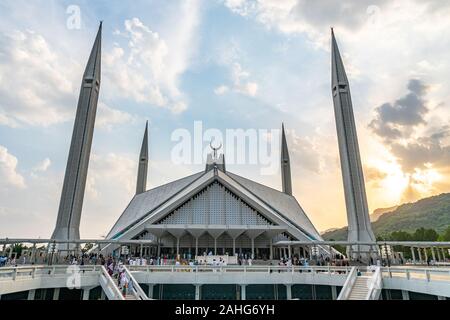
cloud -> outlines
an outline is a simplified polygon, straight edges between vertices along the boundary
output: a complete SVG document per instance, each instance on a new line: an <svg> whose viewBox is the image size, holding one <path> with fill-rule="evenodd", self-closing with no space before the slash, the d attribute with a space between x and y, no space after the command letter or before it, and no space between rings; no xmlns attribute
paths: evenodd
<svg viewBox="0 0 450 320"><path fill-rule="evenodd" d="M26 188L25 179L21 174L17 172L18 159L13 155L9 153L7 148L0 145L0 187L6 189L13 187L17 188L22 189Z"/></svg>
<svg viewBox="0 0 450 320"><path fill-rule="evenodd" d="M287 130L288 147L289 149L291 162L295 166L297 170L303 172L308 171L314 174L319 175L330 170L336 170L337 168L336 155L331 152L332 148L328 148L325 146L330 146L333 140L317 131L315 132L314 136L301 136L296 133L295 130Z"/></svg>
<svg viewBox="0 0 450 320"><path fill-rule="evenodd" d="M22 125L46 126L65 121L73 116L71 107L74 103L72 79L68 74L74 74L73 70L78 70L78 66L67 59L62 58L58 51L48 43L44 36L29 30L25 31L15 31L7 33L0 33L0 124L15 127Z"/></svg>
<svg viewBox="0 0 450 320"><path fill-rule="evenodd" d="M103 129L110 131L112 130L114 126L124 124L128 124L134 122L137 118L127 113L110 107L104 103L100 102L98 106L98 113L96 121L96 126Z"/></svg>
<svg viewBox="0 0 450 320"><path fill-rule="evenodd" d="M380 137L386 139L394 139L402 137L404 135L411 132L407 129L421 124L425 124L426 122L424 118L429 110L424 99L428 88L421 80L415 79L410 79L408 85L409 93L399 99L392 104L388 102L383 104L375 109L375 118L369 125L373 132L377 134Z"/></svg>
<svg viewBox="0 0 450 320"><path fill-rule="evenodd" d="M213 90L216 95L223 95L231 90L234 92L242 94L251 97L255 97L258 92L259 86L256 82L248 81L250 77L250 73L242 68L241 64L237 62L232 63L230 68L231 70L231 77L232 83L231 87L226 85L221 85Z"/></svg>
<svg viewBox="0 0 450 320"><path fill-rule="evenodd" d="M425 85L421 80L413 79L408 82L408 93L393 103L385 103L375 109L375 118L370 122L369 127L374 133L384 141L386 145L402 166L402 169L407 172L413 172L418 168L422 168L429 164L433 164L435 167L442 168L449 166L450 162L450 146L446 141L450 134L450 126L446 124L435 127L429 127L427 132L420 132L420 125L427 124L427 120L430 116L431 111L426 102L425 97L429 90L429 86Z"/></svg>
<svg viewBox="0 0 450 320"><path fill-rule="evenodd" d="M229 87L225 85L222 85L214 89L214 93L217 95L223 95L229 91Z"/></svg>
<svg viewBox="0 0 450 320"><path fill-rule="evenodd" d="M50 166L51 164L51 160L48 158L45 159L36 165L33 169L33 171L38 172L46 172Z"/></svg>
<svg viewBox="0 0 450 320"><path fill-rule="evenodd" d="M187 100L180 88L180 77L188 69L195 47L195 41L194 37L199 21L199 1L185 1L180 6L177 15L177 26L172 33L168 34L164 37L159 33L153 30L138 18L133 18L125 21L123 30L117 30L114 35L127 40L127 44L122 46L117 43L111 51L105 55L105 72L108 85L113 89L110 93L120 92L121 97L128 97L140 103L147 103L159 107L167 108L176 114L185 111L188 106Z"/></svg>
<svg viewBox="0 0 450 320"><path fill-rule="evenodd" d="M261 23L271 29L275 29L281 32L289 34L294 33L306 33L311 41L317 44L323 44L328 41L328 32L330 26L339 27L353 31L370 21L376 18L380 13L387 0L333 1L284 0L266 0L262 1L254 0L225 0L224 5L230 9L233 13L238 14L244 17L250 17Z"/></svg>

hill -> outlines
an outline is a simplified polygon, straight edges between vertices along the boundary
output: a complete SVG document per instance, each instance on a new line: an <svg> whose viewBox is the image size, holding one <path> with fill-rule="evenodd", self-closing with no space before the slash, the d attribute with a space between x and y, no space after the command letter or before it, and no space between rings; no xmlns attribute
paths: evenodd
<svg viewBox="0 0 450 320"><path fill-rule="evenodd" d="M371 216L373 230L376 236L382 236L390 233L394 231L400 231L413 232L417 229L422 227L428 229L433 229L441 234L450 224L450 193L446 193L435 196L425 198L413 203L408 203L395 207L384 209L377 209ZM326 232L321 236L326 240L347 240L347 227L342 228ZM378 219L373 218L374 214L378 215ZM394 209L390 211L387 209Z"/></svg>

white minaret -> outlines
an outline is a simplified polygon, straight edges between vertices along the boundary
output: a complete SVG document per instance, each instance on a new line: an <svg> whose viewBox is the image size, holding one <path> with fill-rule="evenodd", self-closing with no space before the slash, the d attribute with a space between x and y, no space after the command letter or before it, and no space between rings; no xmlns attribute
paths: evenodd
<svg viewBox="0 0 450 320"><path fill-rule="evenodd" d="M344 188L348 222L348 241L358 241L371 242L376 241L371 225L368 208L365 186L355 122L348 79L344 67L339 51L335 37L332 28L332 90L335 114L341 166ZM371 246L354 246L351 250L352 257L367 259Z"/></svg>
<svg viewBox="0 0 450 320"><path fill-rule="evenodd" d="M101 47L102 25L101 23L83 76L76 114L71 143L61 196L56 226L51 239L62 240L75 240L80 239L80 234L79 229L84 196L92 142L101 80Z"/></svg>
<svg viewBox="0 0 450 320"><path fill-rule="evenodd" d="M282 187L282 191L288 195L292 195L292 184L291 175L290 160L287 142L285 132L284 124L282 124L282 134L281 157L281 165Z"/></svg>
<svg viewBox="0 0 450 320"><path fill-rule="evenodd" d="M140 154L137 181L136 191L136 195L143 193L147 190L147 183L148 161L148 121L147 121Z"/></svg>

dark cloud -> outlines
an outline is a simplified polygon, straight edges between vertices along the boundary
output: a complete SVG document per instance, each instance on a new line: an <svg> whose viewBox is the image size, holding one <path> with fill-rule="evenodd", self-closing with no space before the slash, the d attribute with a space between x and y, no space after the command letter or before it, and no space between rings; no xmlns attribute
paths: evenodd
<svg viewBox="0 0 450 320"><path fill-rule="evenodd" d="M446 125L428 130L429 133L408 143L400 142L399 138L409 138L416 131L418 124L426 124L425 117L429 112L425 99L428 90L428 86L418 79L411 79L408 83L407 87L409 92L403 97L392 103L387 102L375 109L375 118L369 123L369 128L387 144L393 154L398 160L405 172L412 172L416 168L420 168L429 163L441 168L449 166L450 162L450 146L446 145L445 141L450 135L450 126Z"/></svg>
<svg viewBox="0 0 450 320"><path fill-rule="evenodd" d="M414 170L414 168L421 168L425 163L430 163L437 167L445 167L450 165L450 146L444 144L443 140L450 135L450 131L446 125L440 132L427 137L418 138L416 142L404 145L397 143L390 144L391 152L398 158L403 169L410 172Z"/></svg>
<svg viewBox="0 0 450 320"><path fill-rule="evenodd" d="M429 109L426 106L424 98L429 88L417 79L411 79L409 82L407 87L409 91L405 96L399 99L392 104L388 102L383 104L375 109L375 118L369 125L373 132L385 140L393 140L402 137L406 134L411 133L411 127L421 124L425 124L424 116L428 113Z"/></svg>

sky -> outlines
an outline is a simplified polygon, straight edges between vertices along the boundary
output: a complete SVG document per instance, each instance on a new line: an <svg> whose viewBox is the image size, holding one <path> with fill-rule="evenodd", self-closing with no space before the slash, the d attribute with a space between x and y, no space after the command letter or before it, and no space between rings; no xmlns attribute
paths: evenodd
<svg viewBox="0 0 450 320"><path fill-rule="evenodd" d="M345 226L347 222L331 91L330 26L334 28L349 78L370 211L450 191L450 120L448 72L450 65L450 3L436 0L353 1L259 0L205 0L169 1L69 0L1 0L0 5L0 237L50 237L55 224L82 76L99 24L103 20L102 82L80 230L82 238L99 238L106 235L134 195L139 153L145 122L149 121L150 162L148 189L205 169L202 163L175 163L173 133L181 129L194 133L195 122L200 121L204 129L278 130L285 123L291 160L294 195L319 231ZM263 163L228 163L227 170L281 190L281 172L262 172ZM275 136L267 134L259 137L275 148ZM201 147L207 148L207 139Z"/></svg>

